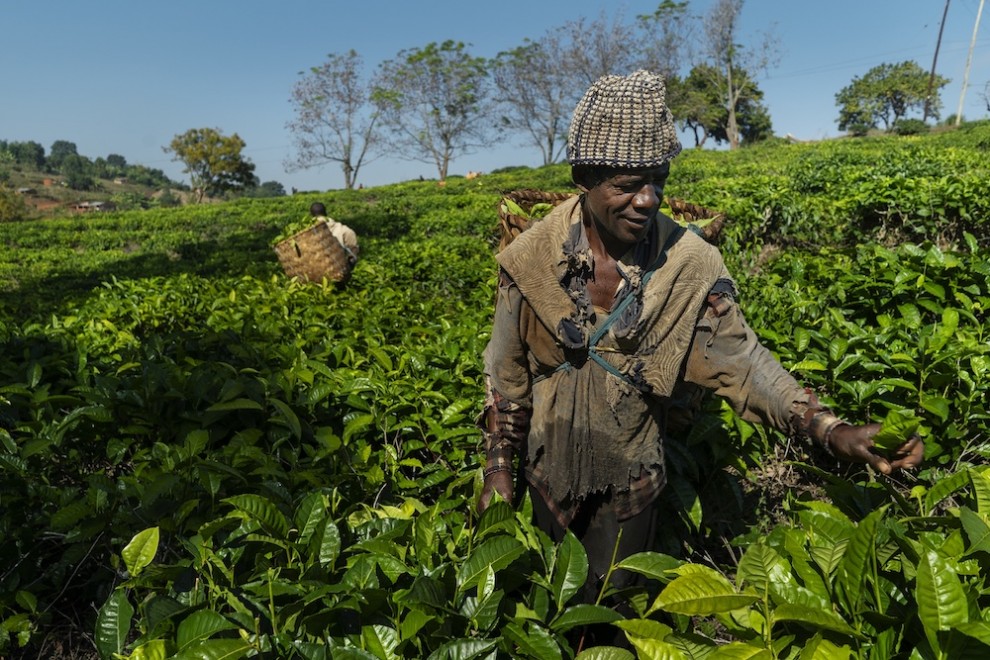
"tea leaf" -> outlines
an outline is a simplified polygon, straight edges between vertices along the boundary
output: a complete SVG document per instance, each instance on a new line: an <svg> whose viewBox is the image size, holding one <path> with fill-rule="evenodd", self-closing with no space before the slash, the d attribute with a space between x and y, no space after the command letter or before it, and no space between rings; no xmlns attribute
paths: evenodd
<svg viewBox="0 0 990 660"><path fill-rule="evenodd" d="M677 614L706 616L745 607L759 600L758 595L737 592L724 577L712 571L705 571L679 576L666 586L656 599L650 610L658 609Z"/></svg>
<svg viewBox="0 0 990 660"><path fill-rule="evenodd" d="M123 652L125 643L130 629L131 619L135 611L129 602L124 588L117 588L99 610L96 625L96 645L100 653L101 657L108 658Z"/></svg>
<svg viewBox="0 0 990 660"><path fill-rule="evenodd" d="M551 577L555 597L558 608L563 608L566 604L583 586L588 576L588 561L586 552L583 546L569 529L558 549L556 560L553 566Z"/></svg>
<svg viewBox="0 0 990 660"><path fill-rule="evenodd" d="M916 595L918 607L918 616L928 632L947 630L968 621L967 602L966 594L957 574L950 564L934 551L927 551L922 555L918 564Z"/></svg>
<svg viewBox="0 0 990 660"><path fill-rule="evenodd" d="M577 604L564 610L551 624L551 629L555 632L563 632L579 626L607 623L623 620L622 615L611 608L599 605Z"/></svg>
<svg viewBox="0 0 990 660"><path fill-rule="evenodd" d="M913 415L909 410L889 410L882 424L881 428L872 439L874 446L883 451L888 452L894 451L910 439L919 427L921 420Z"/></svg>
<svg viewBox="0 0 990 660"><path fill-rule="evenodd" d="M236 630L237 626L218 613L208 609L195 611L183 620L178 626L176 638L176 643L180 652L199 640L211 637L213 634L228 630Z"/></svg>
<svg viewBox="0 0 990 660"><path fill-rule="evenodd" d="M136 534L122 551L122 556L128 571L133 576L138 575L154 558L157 552L159 543L159 527L152 527Z"/></svg>

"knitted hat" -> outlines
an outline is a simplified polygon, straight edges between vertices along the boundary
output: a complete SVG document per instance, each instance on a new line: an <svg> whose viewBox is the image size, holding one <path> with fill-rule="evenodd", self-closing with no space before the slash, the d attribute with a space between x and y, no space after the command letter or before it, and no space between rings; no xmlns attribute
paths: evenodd
<svg viewBox="0 0 990 660"><path fill-rule="evenodd" d="M659 166L672 160L682 149L676 134L672 116L665 103L666 88L662 77L644 70L639 70L627 76L609 75L599 78L586 92L575 108L569 130L567 148L568 161L572 165L599 165L623 168L650 168Z"/></svg>

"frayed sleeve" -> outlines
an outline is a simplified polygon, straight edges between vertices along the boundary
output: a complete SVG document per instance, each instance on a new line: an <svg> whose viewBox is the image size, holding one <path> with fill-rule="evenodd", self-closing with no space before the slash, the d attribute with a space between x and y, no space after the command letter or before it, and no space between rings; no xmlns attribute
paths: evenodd
<svg viewBox="0 0 990 660"><path fill-rule="evenodd" d="M484 370L490 386L497 391L507 400L526 408L531 408L531 392L532 380L524 335L522 315L525 302L521 293L506 273L501 271L491 337L484 353Z"/></svg>
<svg viewBox="0 0 990 660"><path fill-rule="evenodd" d="M810 391L801 386L797 381L761 343L747 323L734 297L734 291L716 291L711 294L698 323L696 333L686 361L684 379L710 390L728 401L737 414L747 421L764 424L790 435L806 432L806 424L801 423L810 405L817 403Z"/></svg>

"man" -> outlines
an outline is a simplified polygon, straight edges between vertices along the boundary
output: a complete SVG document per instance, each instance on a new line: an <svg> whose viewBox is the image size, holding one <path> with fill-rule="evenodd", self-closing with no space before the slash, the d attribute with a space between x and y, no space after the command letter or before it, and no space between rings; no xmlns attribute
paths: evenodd
<svg viewBox="0 0 990 660"><path fill-rule="evenodd" d="M492 336L484 354L488 393L482 423L487 457L479 509L486 509L495 493L512 502L515 473L525 480L533 499L536 523L557 541L571 528L588 550L590 570L584 596L590 603L599 591L618 541L617 559L651 549L657 534L656 502L665 483L663 441L671 426L686 414L699 393L709 391L728 400L743 419L767 424L788 434L809 436L840 459L868 463L884 474L920 463L923 443L913 437L888 459L871 449L878 424L849 425L819 403L814 393L800 386L757 339L739 311L734 284L717 249L658 212L671 161L681 149L666 103L664 79L642 70L627 76L605 76L592 85L575 108L568 136L568 158L580 196L562 204L499 253L500 279ZM613 574L613 586L623 587L635 576Z"/></svg>
<svg viewBox="0 0 990 660"><path fill-rule="evenodd" d="M348 258L349 263L352 269L358 258L359 252L358 240L356 233L349 227L331 218L327 217L327 213L324 204L315 201L310 208L310 213L314 221L323 221L327 223L330 229L331 233L343 247Z"/></svg>

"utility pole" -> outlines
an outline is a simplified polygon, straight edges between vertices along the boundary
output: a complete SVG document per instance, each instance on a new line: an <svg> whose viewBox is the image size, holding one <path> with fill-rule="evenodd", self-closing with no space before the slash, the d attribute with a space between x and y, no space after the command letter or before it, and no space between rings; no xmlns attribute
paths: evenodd
<svg viewBox="0 0 990 660"><path fill-rule="evenodd" d="M973 33L965 67L964 75L958 108L955 119L955 126L960 126L965 95L968 84L968 80L972 57L975 46L979 24L985 2L985 0L980 0L980 2L975 20Z"/></svg>
<svg viewBox="0 0 990 660"><path fill-rule="evenodd" d="M942 39L944 27L950 3L950 0L946 0L943 16L940 24L936 46L932 63L928 85L927 94L925 100L923 115L923 121L927 122L931 108L931 100L936 72L936 65Z"/></svg>

